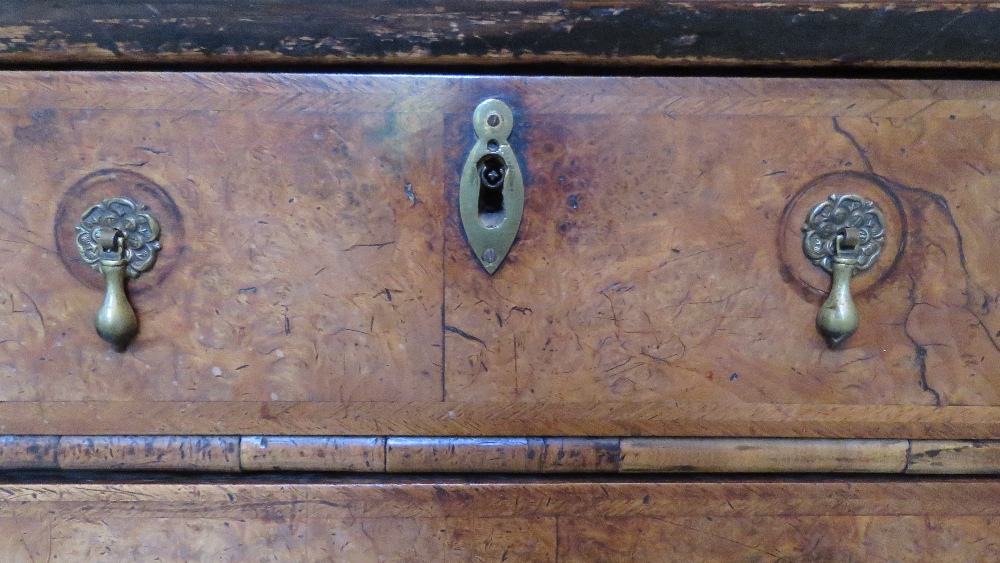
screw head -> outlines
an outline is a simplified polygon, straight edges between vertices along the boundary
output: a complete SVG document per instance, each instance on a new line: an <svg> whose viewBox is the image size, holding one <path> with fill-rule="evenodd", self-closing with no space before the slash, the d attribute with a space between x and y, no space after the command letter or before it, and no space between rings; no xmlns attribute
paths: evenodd
<svg viewBox="0 0 1000 563"><path fill-rule="evenodd" d="M484 251L482 258L486 264L491 265L496 261L497 254L494 248L489 248Z"/></svg>

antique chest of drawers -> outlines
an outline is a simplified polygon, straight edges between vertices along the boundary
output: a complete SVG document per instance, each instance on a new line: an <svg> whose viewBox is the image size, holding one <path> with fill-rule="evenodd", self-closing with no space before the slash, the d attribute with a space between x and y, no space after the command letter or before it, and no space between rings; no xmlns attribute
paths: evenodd
<svg viewBox="0 0 1000 563"><path fill-rule="evenodd" d="M8 67L0 75L0 546L13 560L514 560L992 560L1000 462L1000 278L995 241L1000 233L1000 84L984 80L751 76L668 71L687 56L715 65L739 54L739 26L724 40L702 41L730 15L773 31L800 18L828 30L839 17L882 24L858 27L862 46L880 31L941 23L941 30L900 57L906 64L990 65L986 6L896 9L834 6L800 13L790 7L548 6L519 2L495 21L453 7L415 6L407 18L319 7L311 20L301 4L271 28L254 19L280 9L269 5L234 14L217 7L95 5L88 20L25 5L1 16L32 23L5 31ZM371 74L412 57L428 63L529 62L505 53L540 27L550 30L554 44L516 52L517 57L588 65L602 57L634 69L655 53L661 60L636 77L609 66L602 76L505 76L496 72ZM627 25L670 28L670 41L622 40L620 53L572 52ZM170 61L186 72L16 67L20 65L114 62L124 69ZM520 31L481 53L472 53L472 26ZM828 38L811 51L800 45L791 62L816 63L849 44ZM208 58L222 69L183 67L214 35L227 42ZM291 73L293 66L379 58L383 67L305 68L332 72ZM301 29L288 51L233 42L287 34ZM772 61L781 47L767 42L743 56L744 65ZM371 28L383 50L392 36L394 51L377 53L355 35ZM426 18L433 48L421 52L416 17Z"/></svg>

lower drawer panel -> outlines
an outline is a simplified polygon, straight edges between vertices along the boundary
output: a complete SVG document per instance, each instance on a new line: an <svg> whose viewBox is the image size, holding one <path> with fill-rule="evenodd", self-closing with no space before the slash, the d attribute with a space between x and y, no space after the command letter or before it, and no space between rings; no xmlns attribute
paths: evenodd
<svg viewBox="0 0 1000 563"><path fill-rule="evenodd" d="M463 483L445 480L372 481L359 479L303 483L285 479L245 483L229 482L194 484L168 483L5 484L0 489L0 548L8 561L66 560L115 561L158 558L167 561L198 560L248 561L264 556L274 561L439 561L464 560L533 561L655 561L796 559L813 560L997 560L1000 548L990 537L1000 515L1000 484L993 480L773 481L715 482L681 481L580 481L486 480Z"/></svg>

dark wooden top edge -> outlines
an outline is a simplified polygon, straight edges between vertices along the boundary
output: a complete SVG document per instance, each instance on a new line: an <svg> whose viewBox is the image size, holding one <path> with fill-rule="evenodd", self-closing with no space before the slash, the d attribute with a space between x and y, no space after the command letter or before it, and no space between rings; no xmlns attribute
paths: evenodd
<svg viewBox="0 0 1000 563"><path fill-rule="evenodd" d="M29 67L33 65L106 65L117 68L163 64L178 66L212 65L216 68L336 67L393 68L453 67L476 68L552 66L647 69L742 66L820 66L836 68L942 68L997 67L1000 63L1000 7L986 3L905 2L901 3L785 2L761 3L701 1L686 3L640 1L611 3L523 1L497 2L356 2L347 7L340 3L301 1L289 3L261 2L234 7L228 2L181 3L177 2L128 3L73 0L57 4L16 0L0 6L0 67Z"/></svg>

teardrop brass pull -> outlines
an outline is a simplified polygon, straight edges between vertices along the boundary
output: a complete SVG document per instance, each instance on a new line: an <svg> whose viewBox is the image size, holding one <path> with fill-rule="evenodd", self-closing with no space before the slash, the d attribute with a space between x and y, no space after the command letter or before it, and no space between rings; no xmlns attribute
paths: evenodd
<svg viewBox="0 0 1000 563"><path fill-rule="evenodd" d="M853 194L841 196L833 195L812 210L803 227L803 252L817 266L831 273L833 277L830 294L817 315L816 322L817 328L831 347L835 347L854 334L859 324L859 316L850 290L850 281L856 273L870 268L879 256L885 244L885 231L883 215L874 202Z"/></svg>
<svg viewBox="0 0 1000 563"><path fill-rule="evenodd" d="M492 275L500 265L512 246L522 218L524 203L524 187L518 163L508 138L513 129L513 115L509 107L500 100L488 99L480 104L473 113L473 126L478 138L467 159L462 173L459 196L459 203L461 219L468 241L481 265Z"/></svg>
<svg viewBox="0 0 1000 563"><path fill-rule="evenodd" d="M123 351L138 332L139 325L137 317L127 297L125 283L127 278L134 278L153 267L161 245L159 241L160 229L158 222L149 214L145 206L123 197L105 198L101 203L91 207L83 214L82 224L76 227L78 248L84 261L100 272L105 278L106 290L104 300L96 315L95 326L98 334L118 351Z"/></svg>

